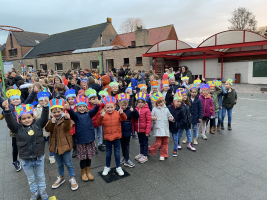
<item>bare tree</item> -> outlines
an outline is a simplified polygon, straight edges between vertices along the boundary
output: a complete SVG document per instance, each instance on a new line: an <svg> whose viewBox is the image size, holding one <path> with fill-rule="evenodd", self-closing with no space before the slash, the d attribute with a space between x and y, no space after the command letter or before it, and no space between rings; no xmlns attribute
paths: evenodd
<svg viewBox="0 0 267 200"><path fill-rule="evenodd" d="M243 30L256 31L257 26L257 22L255 18L255 15L246 8L244 7L240 7L236 9L232 13L232 17L228 20L231 24L230 28L229 26L228 28L234 30Z"/></svg>
<svg viewBox="0 0 267 200"><path fill-rule="evenodd" d="M263 34L267 34L266 30L267 32L267 26L261 26L263 27L259 27L256 32L263 36L266 36Z"/></svg>
<svg viewBox="0 0 267 200"><path fill-rule="evenodd" d="M145 25L142 19L138 18L128 18L127 20L122 23L120 28L119 31L121 33L127 33L132 32L138 29L137 28L137 27L141 27L142 25L142 28L145 28Z"/></svg>

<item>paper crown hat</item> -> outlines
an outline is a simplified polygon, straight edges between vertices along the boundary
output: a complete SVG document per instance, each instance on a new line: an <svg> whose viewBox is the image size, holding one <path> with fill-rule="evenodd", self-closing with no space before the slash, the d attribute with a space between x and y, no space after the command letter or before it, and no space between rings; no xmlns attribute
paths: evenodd
<svg viewBox="0 0 267 200"><path fill-rule="evenodd" d="M162 80L162 86L164 87L165 86L169 86L169 81L167 80Z"/></svg>
<svg viewBox="0 0 267 200"><path fill-rule="evenodd" d="M188 91L189 90L193 89L197 89L199 86L199 84L191 84L187 86Z"/></svg>
<svg viewBox="0 0 267 200"><path fill-rule="evenodd" d="M88 102L89 102L88 98L80 95L81 96L77 96L74 101L76 105L77 106L81 105L85 105L88 106Z"/></svg>
<svg viewBox="0 0 267 200"><path fill-rule="evenodd" d="M152 80L150 84L152 88L157 88L159 84L160 83L156 80L153 81Z"/></svg>
<svg viewBox="0 0 267 200"><path fill-rule="evenodd" d="M80 84L83 82L89 83L88 82L86 78L82 78L80 82Z"/></svg>
<svg viewBox="0 0 267 200"><path fill-rule="evenodd" d="M201 84L201 81L198 77L195 81L194 79L194 84Z"/></svg>
<svg viewBox="0 0 267 200"><path fill-rule="evenodd" d="M178 93L175 93L173 100L182 100L182 96L181 92L176 92Z"/></svg>
<svg viewBox="0 0 267 200"><path fill-rule="evenodd" d="M154 101L158 101L162 99L163 99L163 97L162 93L158 92L156 94L155 92L152 96L152 100Z"/></svg>
<svg viewBox="0 0 267 200"><path fill-rule="evenodd" d="M209 89L209 84L201 84L200 87L201 91L203 89Z"/></svg>
<svg viewBox="0 0 267 200"><path fill-rule="evenodd" d="M215 85L220 87L222 83L223 79L221 80L219 80L215 79Z"/></svg>
<svg viewBox="0 0 267 200"><path fill-rule="evenodd" d="M15 112L16 117L18 118L22 116L24 114L33 114L34 108L34 106L30 104L22 104L18 106L17 105Z"/></svg>
<svg viewBox="0 0 267 200"><path fill-rule="evenodd" d="M114 97L120 102L124 100L128 100L127 101L130 99L130 95L125 93L119 93L121 94L118 94Z"/></svg>
<svg viewBox="0 0 267 200"><path fill-rule="evenodd" d="M163 77L163 79L168 79L169 78L168 74L164 74Z"/></svg>
<svg viewBox="0 0 267 200"><path fill-rule="evenodd" d="M189 80L189 76L188 78L187 75L181 78L182 81L187 80Z"/></svg>
<svg viewBox="0 0 267 200"><path fill-rule="evenodd" d="M229 80L225 81L231 85L233 85L233 80L236 80L234 79L227 79Z"/></svg>
<svg viewBox="0 0 267 200"><path fill-rule="evenodd" d="M50 95L49 91L48 93L46 87L44 87L44 90L38 93L37 96L38 101L42 100L47 97L48 99Z"/></svg>
<svg viewBox="0 0 267 200"><path fill-rule="evenodd" d="M87 91L86 89L85 95L90 99L92 97L97 96L96 90L95 90L91 88L90 87Z"/></svg>
<svg viewBox="0 0 267 200"><path fill-rule="evenodd" d="M139 83L138 88L140 88L140 90L145 89L143 88L147 89L147 86L144 84L140 84Z"/></svg>
<svg viewBox="0 0 267 200"><path fill-rule="evenodd" d="M103 100L103 102L105 105L110 103L115 104L116 104L116 98L112 96L106 96Z"/></svg>
<svg viewBox="0 0 267 200"><path fill-rule="evenodd" d="M131 90L132 92L132 87L129 87L129 86L125 89L125 93L127 93L127 90ZM132 93L129 95L134 95Z"/></svg>
<svg viewBox="0 0 267 200"><path fill-rule="evenodd" d="M110 87L115 86L113 85L119 86L119 83L114 81L109 84Z"/></svg>
<svg viewBox="0 0 267 200"><path fill-rule="evenodd" d="M169 80L173 78L175 78L174 75L174 73L170 73L169 75L168 73Z"/></svg>
<svg viewBox="0 0 267 200"><path fill-rule="evenodd" d="M57 108L63 108L64 104L65 106L64 100L60 99L54 99L56 98L50 100L48 105L50 109Z"/></svg>
<svg viewBox="0 0 267 200"><path fill-rule="evenodd" d="M213 81L208 81L207 84L209 84L210 89L211 87L215 87L215 82Z"/></svg>
<svg viewBox="0 0 267 200"><path fill-rule="evenodd" d="M146 101L147 97L148 96L144 93L140 92L136 94L136 100L141 100L139 99Z"/></svg>
<svg viewBox="0 0 267 200"><path fill-rule="evenodd" d="M99 96L105 95L106 96L110 94L107 92L107 89L109 88L105 88L105 89L101 91L97 94L99 94Z"/></svg>
<svg viewBox="0 0 267 200"><path fill-rule="evenodd" d="M70 97L74 97L75 99L76 95L75 90L73 89L69 89L65 92L66 100Z"/></svg>
<svg viewBox="0 0 267 200"><path fill-rule="evenodd" d="M20 99L21 93L21 91L16 87L18 86L14 85L13 86L14 89L11 89L6 92L6 95L10 100L15 99Z"/></svg>
<svg viewBox="0 0 267 200"><path fill-rule="evenodd" d="M176 93L179 92L182 94L187 92L186 89L182 88L178 88L176 91Z"/></svg>

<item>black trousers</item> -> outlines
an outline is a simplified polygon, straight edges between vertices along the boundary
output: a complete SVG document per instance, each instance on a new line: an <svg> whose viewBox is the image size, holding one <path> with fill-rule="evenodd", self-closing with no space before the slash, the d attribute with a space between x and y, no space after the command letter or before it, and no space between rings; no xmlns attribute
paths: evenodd
<svg viewBox="0 0 267 200"><path fill-rule="evenodd" d="M18 150L16 142L16 137L12 137L12 148L13 162L17 161L18 154Z"/></svg>
<svg viewBox="0 0 267 200"><path fill-rule="evenodd" d="M129 159L129 152L130 138L132 137L128 136L130 137L123 137L120 139L121 143L122 154L126 161L130 160Z"/></svg>
<svg viewBox="0 0 267 200"><path fill-rule="evenodd" d="M76 150L76 145L77 147L76 142L76 134L74 134L73 136L72 134L73 147L74 150Z"/></svg>

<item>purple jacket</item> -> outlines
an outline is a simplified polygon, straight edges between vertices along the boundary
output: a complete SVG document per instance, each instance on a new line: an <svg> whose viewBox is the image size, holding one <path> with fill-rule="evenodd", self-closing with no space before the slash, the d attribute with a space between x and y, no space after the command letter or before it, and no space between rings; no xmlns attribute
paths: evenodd
<svg viewBox="0 0 267 200"><path fill-rule="evenodd" d="M199 97L202 103L203 111L203 117L209 117L214 116L214 107L212 99L210 95L207 95L207 97L205 97L201 94L200 93Z"/></svg>

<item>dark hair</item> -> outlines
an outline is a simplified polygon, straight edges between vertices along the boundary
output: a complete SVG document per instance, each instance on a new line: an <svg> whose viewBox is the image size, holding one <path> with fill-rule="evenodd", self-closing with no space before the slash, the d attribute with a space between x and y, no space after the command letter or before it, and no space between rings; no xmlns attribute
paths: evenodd
<svg viewBox="0 0 267 200"><path fill-rule="evenodd" d="M57 83L54 85L54 89L55 88L59 91L57 92L62 91L64 90L64 85L61 83Z"/></svg>
<svg viewBox="0 0 267 200"><path fill-rule="evenodd" d="M68 78L70 80L74 79L73 78L73 76L69 75Z"/></svg>
<svg viewBox="0 0 267 200"><path fill-rule="evenodd" d="M19 87L24 84L24 81L23 80L19 80L17 83L18 88Z"/></svg>
<svg viewBox="0 0 267 200"><path fill-rule="evenodd" d="M130 71L126 74L129 76L133 75L132 74L132 72Z"/></svg>
<svg viewBox="0 0 267 200"><path fill-rule="evenodd" d="M89 87L89 86L93 84L94 82L95 84L95 81L93 77L91 76L87 79L88 83L88 89Z"/></svg>

